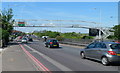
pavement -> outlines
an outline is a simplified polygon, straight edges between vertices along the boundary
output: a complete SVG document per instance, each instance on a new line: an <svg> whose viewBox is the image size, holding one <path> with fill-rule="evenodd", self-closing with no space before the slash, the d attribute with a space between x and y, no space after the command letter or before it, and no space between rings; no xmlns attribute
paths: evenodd
<svg viewBox="0 0 120 73"><path fill-rule="evenodd" d="M0 50L0 54L1 54L3 49L1 47Z"/></svg>
<svg viewBox="0 0 120 73"><path fill-rule="evenodd" d="M1 49L3 48L0 48L0 72L2 72L2 50Z"/></svg>
<svg viewBox="0 0 120 73"><path fill-rule="evenodd" d="M6 48L5 49L2 54L2 71L37 71L37 67L36 67L34 62L32 61L31 60L24 52L18 44L13 44L11 45ZM1 58L0 60L1 62Z"/></svg>

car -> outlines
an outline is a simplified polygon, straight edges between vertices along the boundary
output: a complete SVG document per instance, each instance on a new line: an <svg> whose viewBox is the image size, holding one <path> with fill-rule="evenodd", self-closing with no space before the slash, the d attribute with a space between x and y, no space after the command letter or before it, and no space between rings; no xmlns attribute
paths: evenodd
<svg viewBox="0 0 120 73"><path fill-rule="evenodd" d="M33 39L32 38L28 38L28 41L33 42Z"/></svg>
<svg viewBox="0 0 120 73"><path fill-rule="evenodd" d="M120 43L120 40L114 42L119 43Z"/></svg>
<svg viewBox="0 0 120 73"><path fill-rule="evenodd" d="M28 42L27 38L22 38L21 42L23 43L27 43Z"/></svg>
<svg viewBox="0 0 120 73"><path fill-rule="evenodd" d="M86 47L85 49L81 49L80 52L80 57L83 59L88 58L96 60L101 61L102 64L106 66L109 65L114 62L117 63L119 63L120 61L120 44L119 43L111 42L104 42L100 41L102 42L93 42Z"/></svg>
<svg viewBox="0 0 120 73"><path fill-rule="evenodd" d="M24 36L17 36L19 37L15 38L15 41L20 42L21 42L21 41L23 37Z"/></svg>
<svg viewBox="0 0 120 73"><path fill-rule="evenodd" d="M59 45L58 40L52 39L51 40L47 40L45 43L45 46L50 48L53 47L59 47Z"/></svg>
<svg viewBox="0 0 120 73"><path fill-rule="evenodd" d="M45 38L49 38L49 36L42 36L43 40Z"/></svg>

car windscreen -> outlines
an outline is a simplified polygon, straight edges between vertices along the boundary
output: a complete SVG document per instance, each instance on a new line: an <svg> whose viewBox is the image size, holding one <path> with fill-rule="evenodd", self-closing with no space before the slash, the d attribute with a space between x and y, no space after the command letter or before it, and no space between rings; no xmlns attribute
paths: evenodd
<svg viewBox="0 0 120 73"><path fill-rule="evenodd" d="M114 44L110 45L111 48L114 49L120 49L120 44Z"/></svg>
<svg viewBox="0 0 120 73"><path fill-rule="evenodd" d="M55 42L59 42L56 40L52 40L52 42L57 43Z"/></svg>
<svg viewBox="0 0 120 73"><path fill-rule="evenodd" d="M28 40L25 38L23 38L23 40Z"/></svg>

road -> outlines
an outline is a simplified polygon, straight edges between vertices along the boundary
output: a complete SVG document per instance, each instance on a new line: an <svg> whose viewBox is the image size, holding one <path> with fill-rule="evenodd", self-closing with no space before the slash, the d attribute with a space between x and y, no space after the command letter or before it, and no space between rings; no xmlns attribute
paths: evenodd
<svg viewBox="0 0 120 73"><path fill-rule="evenodd" d="M48 48L44 46L44 42L40 41L33 41L35 42L31 42L26 44L21 44L20 46L27 51L33 56L41 63L45 66L45 68L49 69L51 71L118 71L118 66L113 65L109 66L103 66L100 62L92 60L86 59L81 59L79 53L79 52L81 48L82 47L77 47L65 45L62 45L61 43L60 48Z"/></svg>

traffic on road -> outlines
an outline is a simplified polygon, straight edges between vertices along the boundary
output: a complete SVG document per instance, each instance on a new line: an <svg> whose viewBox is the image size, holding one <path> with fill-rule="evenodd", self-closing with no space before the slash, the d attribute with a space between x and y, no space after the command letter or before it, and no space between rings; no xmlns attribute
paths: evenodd
<svg viewBox="0 0 120 73"><path fill-rule="evenodd" d="M42 41L45 39L43 37L43 40L33 40L32 42L30 41L26 43L22 42L24 41L19 42L20 47L21 47L28 56L29 57L34 57L30 60L38 60L34 62L37 62L39 64L39 62L44 66L50 71L116 71L118 70L118 66L120 66L120 62L119 64L120 58L120 52L119 47L120 49L120 45L119 43L111 42L94 42L90 43L87 47L84 48L80 46L76 47L74 46L76 45L71 45L67 46L59 43L58 40L54 39L50 39L46 40L46 42ZM36 64L37 65L40 69L39 65ZM112 63L113 62L115 63Z"/></svg>
<svg viewBox="0 0 120 73"><path fill-rule="evenodd" d="M113 73L111 72L116 72L120 71L120 26L118 22L118 14L115 12L119 10L120 3L114 2L43 2L36 2L32 1L34 2L8 2L4 1L1 3L2 7L0 10L0 51L1 49L0 55L2 55L2 70L7 71L42 71L46 73L52 73L52 71L60 72L64 71L65 72L72 72L76 71L81 72L90 71L94 73L99 71Z"/></svg>
<svg viewBox="0 0 120 73"><path fill-rule="evenodd" d="M104 65L108 65L113 62L118 62L119 64L120 58L120 44L113 42L94 42L92 43L85 48L86 49L81 50L80 54L82 59L84 59L88 57L93 59L101 61L102 64Z"/></svg>

